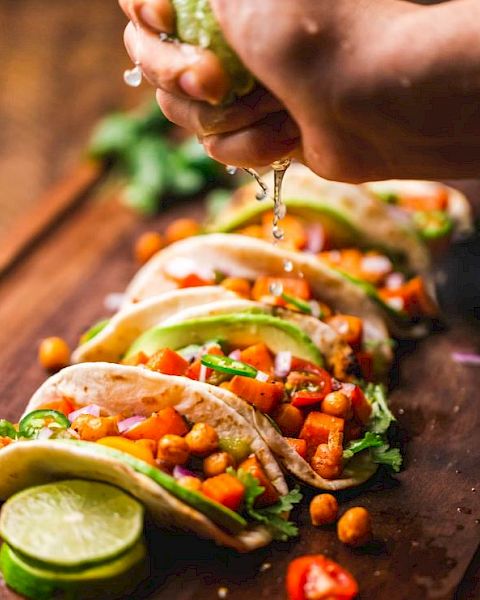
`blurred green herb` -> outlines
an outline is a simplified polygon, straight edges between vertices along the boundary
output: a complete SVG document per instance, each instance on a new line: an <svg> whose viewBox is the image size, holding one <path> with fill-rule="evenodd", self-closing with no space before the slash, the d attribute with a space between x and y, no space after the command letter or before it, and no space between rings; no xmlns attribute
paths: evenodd
<svg viewBox="0 0 480 600"><path fill-rule="evenodd" d="M160 208L162 199L167 195L175 197L191 196L219 185L228 186L230 182L223 166L209 158L204 152L202 145L192 136L180 142L175 139L176 128L166 118L156 104L153 103L137 113L113 113L102 120L93 133L88 151L92 157L109 162L115 171L125 178L126 184L123 196L125 202L136 210L145 214L153 214Z"/></svg>

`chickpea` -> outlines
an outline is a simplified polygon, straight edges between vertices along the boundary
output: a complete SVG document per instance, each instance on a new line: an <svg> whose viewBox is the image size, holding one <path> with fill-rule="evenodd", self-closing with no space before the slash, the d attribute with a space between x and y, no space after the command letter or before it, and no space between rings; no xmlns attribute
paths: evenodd
<svg viewBox="0 0 480 600"><path fill-rule="evenodd" d="M205 458L203 462L203 469L206 477L212 477L224 473L228 467L232 467L234 465L234 461L231 455L226 452L216 452Z"/></svg>
<svg viewBox="0 0 480 600"><path fill-rule="evenodd" d="M311 466L317 474L326 479L336 479L341 475L343 468L342 460L343 458L343 452L341 447L330 448L328 444L320 444L311 460Z"/></svg>
<svg viewBox="0 0 480 600"><path fill-rule="evenodd" d="M190 451L189 446L184 438L180 436L172 434L166 434L160 439L158 443L157 458L170 466L186 464L190 456Z"/></svg>
<svg viewBox="0 0 480 600"><path fill-rule="evenodd" d="M200 479L196 477L192 476L185 476L178 479L178 483L183 487L189 490L194 491L200 491L202 483Z"/></svg>
<svg viewBox="0 0 480 600"><path fill-rule="evenodd" d="M166 240L168 244L199 234L201 229L199 223L193 219L187 218L181 218L173 221L167 228L165 232Z"/></svg>
<svg viewBox="0 0 480 600"><path fill-rule="evenodd" d="M319 526L329 524L335 522L338 512L338 503L335 497L330 494L325 493L316 495L312 500L310 504L310 513L312 524L315 526Z"/></svg>
<svg viewBox="0 0 480 600"><path fill-rule="evenodd" d="M251 297L251 285L249 281L243 278L227 277L222 281L220 285L226 289L235 293L242 297L249 298Z"/></svg>
<svg viewBox="0 0 480 600"><path fill-rule="evenodd" d="M284 436L295 438L297 437L304 423L304 418L300 409L291 405L292 404L285 403L280 406L274 415L274 419Z"/></svg>
<svg viewBox="0 0 480 600"><path fill-rule="evenodd" d="M355 547L361 546L367 543L372 537L372 527L370 514L364 507L355 507L346 511L339 520L337 526L337 533L338 537L342 543Z"/></svg>
<svg viewBox="0 0 480 600"><path fill-rule="evenodd" d="M48 337L41 341L38 352L38 359L41 365L46 369L52 371L60 369L68 365L70 361L70 349L66 341L59 337Z"/></svg>
<svg viewBox="0 0 480 600"><path fill-rule="evenodd" d="M321 411L331 416L347 419L351 413L351 401L349 397L340 391L335 391L326 395L321 404Z"/></svg>
<svg viewBox="0 0 480 600"><path fill-rule="evenodd" d="M85 441L97 441L102 438L119 435L118 426L118 417L97 417L86 414L82 414L71 424L71 428L78 433L81 439Z"/></svg>
<svg viewBox="0 0 480 600"><path fill-rule="evenodd" d="M205 423L196 423L184 438L187 443L191 453L197 456L205 456L215 451L218 447L219 439L217 433L213 427Z"/></svg>
<svg viewBox="0 0 480 600"><path fill-rule="evenodd" d="M138 263L143 264L147 262L151 258L160 250L164 247L164 239L161 234L155 231L146 231L137 238L134 248L134 254Z"/></svg>

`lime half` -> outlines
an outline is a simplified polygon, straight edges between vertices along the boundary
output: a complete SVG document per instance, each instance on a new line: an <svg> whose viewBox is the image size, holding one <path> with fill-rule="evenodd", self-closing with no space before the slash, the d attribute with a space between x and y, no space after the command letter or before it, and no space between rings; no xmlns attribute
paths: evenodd
<svg viewBox="0 0 480 600"><path fill-rule="evenodd" d="M0 568L6 584L12 589L23 596L32 600L47 600L64 597L70 600L77 599L97 598L103 600L107 598L123 597L127 591L133 590L136 586L148 573L146 557L146 550L144 544L140 541L124 554L110 562L73 572L58 572L31 564L5 543L0 550Z"/></svg>
<svg viewBox="0 0 480 600"><path fill-rule="evenodd" d="M92 481L68 480L29 488L13 496L4 504L0 516L0 536L14 549L29 558L56 567L71 568L110 560L125 552L139 540L143 527L143 507L126 493L110 485Z"/></svg>
<svg viewBox="0 0 480 600"><path fill-rule="evenodd" d="M176 34L181 41L208 49L214 52L231 78L233 93L238 96L244 95L253 89L254 79L225 39L208 0L172 0L176 15Z"/></svg>

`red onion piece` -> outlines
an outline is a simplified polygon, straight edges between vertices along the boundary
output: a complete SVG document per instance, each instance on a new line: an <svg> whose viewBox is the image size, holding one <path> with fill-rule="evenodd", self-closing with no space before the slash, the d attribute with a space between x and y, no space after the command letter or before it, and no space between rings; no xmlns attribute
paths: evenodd
<svg viewBox="0 0 480 600"><path fill-rule="evenodd" d="M47 440L52 436L54 432L50 429L47 427L43 427L43 428L39 430L37 438L39 440Z"/></svg>
<svg viewBox="0 0 480 600"><path fill-rule="evenodd" d="M291 369L292 359L292 353L288 351L282 351L278 352L275 358L274 368L274 372L277 377L283 377L287 376Z"/></svg>
<svg viewBox="0 0 480 600"><path fill-rule="evenodd" d="M133 416L118 422L118 429L121 434L131 429L137 425L145 421L146 417L140 416Z"/></svg>
<svg viewBox="0 0 480 600"><path fill-rule="evenodd" d="M306 250L307 252L315 254L322 251L325 245L325 232L323 227L320 223L316 223L308 228L307 233L307 239Z"/></svg>
<svg viewBox="0 0 480 600"><path fill-rule="evenodd" d="M239 349L235 349L228 355L229 357L235 360L240 360L241 358L241 350Z"/></svg>
<svg viewBox="0 0 480 600"><path fill-rule="evenodd" d="M202 364L201 363L199 374L199 381L202 382L206 382L207 373L207 369L206 365Z"/></svg>
<svg viewBox="0 0 480 600"><path fill-rule="evenodd" d="M173 470L173 475L175 479L179 479L183 477L196 477L196 474L182 466L178 465L176 465Z"/></svg>
<svg viewBox="0 0 480 600"><path fill-rule="evenodd" d="M399 289L405 282L405 278L403 274L398 272L393 272L386 277L385 283L385 287L389 289L394 289L392 290Z"/></svg>
<svg viewBox="0 0 480 600"><path fill-rule="evenodd" d="M74 411L68 415L68 418L71 423L76 420L79 416L84 415L90 415L95 417L99 417L101 409L98 405L92 404L81 408Z"/></svg>
<svg viewBox="0 0 480 600"><path fill-rule="evenodd" d="M472 366L480 366L480 356L479 354L464 352L452 352L451 356L454 362L461 364Z"/></svg>
<svg viewBox="0 0 480 600"><path fill-rule="evenodd" d="M269 378L269 375L266 373L259 370L258 369L255 379L262 382L267 382Z"/></svg>
<svg viewBox="0 0 480 600"><path fill-rule="evenodd" d="M385 275L389 273L392 269L392 264L390 260L385 256L381 255L366 255L361 260L361 266L362 270L368 273L376 274L381 275Z"/></svg>

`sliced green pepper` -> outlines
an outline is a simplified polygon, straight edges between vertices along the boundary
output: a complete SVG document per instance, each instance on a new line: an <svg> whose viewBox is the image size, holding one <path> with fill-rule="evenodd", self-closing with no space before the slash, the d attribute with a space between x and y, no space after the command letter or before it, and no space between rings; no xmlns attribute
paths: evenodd
<svg viewBox="0 0 480 600"><path fill-rule="evenodd" d="M210 354L204 354L201 358L201 364L212 369L232 375L238 375L253 378L255 378L258 372L256 368L240 361L238 361L226 356L221 356Z"/></svg>
<svg viewBox="0 0 480 600"><path fill-rule="evenodd" d="M282 292L281 298L286 302L296 307L297 309L306 314L312 314L312 308L309 302L295 296L290 295Z"/></svg>
<svg viewBox="0 0 480 600"><path fill-rule="evenodd" d="M19 433L21 437L31 438L35 437L41 429L48 426L53 429L68 429L70 426L70 422L64 414L58 411L50 409L41 409L30 412L22 418L19 424Z"/></svg>
<svg viewBox="0 0 480 600"><path fill-rule="evenodd" d="M14 440L17 436L17 432L14 427L12 423L4 419L0 419L0 437L8 437Z"/></svg>
<svg viewBox="0 0 480 600"><path fill-rule="evenodd" d="M416 211L413 215L413 221L422 238L426 240L433 240L445 237L452 232L454 224L450 216L446 212L435 210L430 211Z"/></svg>

